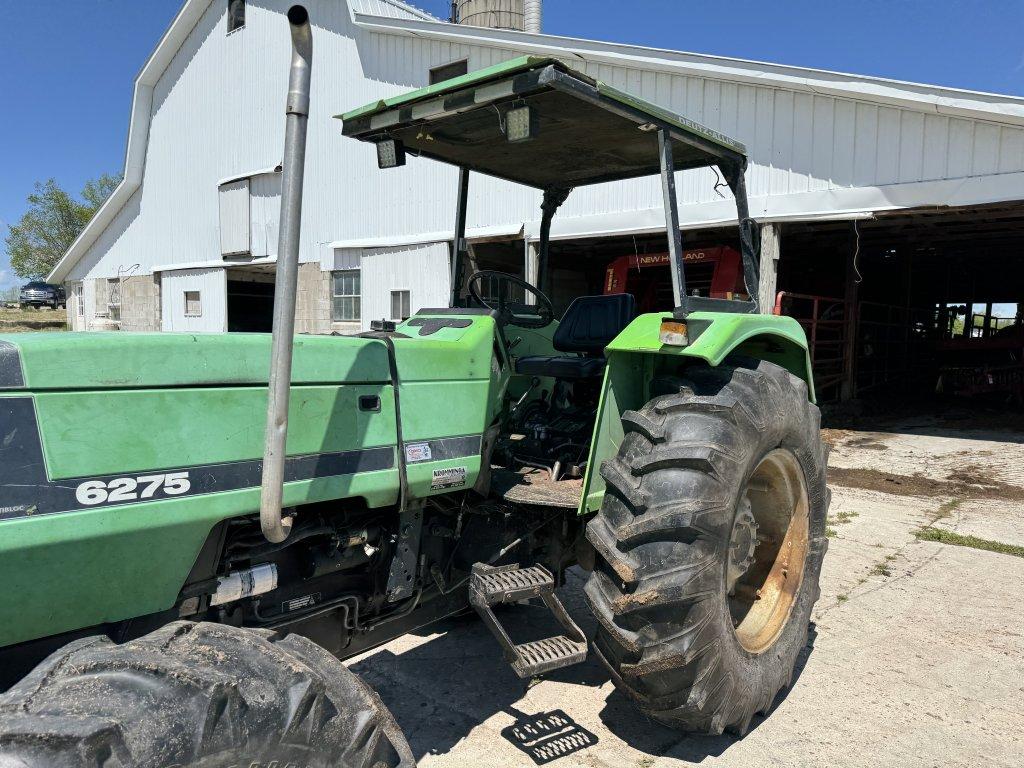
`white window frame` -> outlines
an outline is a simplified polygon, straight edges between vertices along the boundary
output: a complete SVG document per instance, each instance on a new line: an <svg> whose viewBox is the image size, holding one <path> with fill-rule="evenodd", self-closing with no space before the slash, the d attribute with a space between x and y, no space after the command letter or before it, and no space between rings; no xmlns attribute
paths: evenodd
<svg viewBox="0 0 1024 768"><path fill-rule="evenodd" d="M75 302L76 310L76 316L81 319L84 319L85 315L84 286L81 282L73 286L72 293Z"/></svg>
<svg viewBox="0 0 1024 768"><path fill-rule="evenodd" d="M200 318L203 316L202 301L202 292L199 290L183 290L183 299L184 303L183 316L187 318ZM189 310L190 294L195 294L195 300L198 305L198 310L190 312Z"/></svg>
<svg viewBox="0 0 1024 768"><path fill-rule="evenodd" d="M332 322L361 322L361 289L362 277L360 268L336 270L331 272L331 296L332 300L331 313ZM356 310L353 317L340 317L336 311L335 300L340 298L345 299L353 299L352 303ZM337 293L337 286L336 279L347 277L355 277L357 283L355 293Z"/></svg>
<svg viewBox="0 0 1024 768"><path fill-rule="evenodd" d="M390 313L392 316L390 319L395 322L401 322L411 316L411 290L407 288L399 288L390 290ZM403 317L395 317L395 313L394 309L396 296L400 296L404 293L407 297L407 304L406 308L409 312ZM399 298L400 305L398 314L401 315L401 298Z"/></svg>
<svg viewBox="0 0 1024 768"><path fill-rule="evenodd" d="M120 278L108 278L107 283L107 315L110 320L121 321L121 301L122 284Z"/></svg>

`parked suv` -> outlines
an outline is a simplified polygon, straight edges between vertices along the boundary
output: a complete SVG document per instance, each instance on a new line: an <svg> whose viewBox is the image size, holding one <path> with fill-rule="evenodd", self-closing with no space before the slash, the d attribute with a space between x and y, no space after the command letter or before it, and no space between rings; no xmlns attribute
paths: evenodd
<svg viewBox="0 0 1024 768"><path fill-rule="evenodd" d="M39 281L32 281L21 288L19 305L23 308L31 306L37 307L48 306L54 309L66 306L66 297L64 287L49 284Z"/></svg>

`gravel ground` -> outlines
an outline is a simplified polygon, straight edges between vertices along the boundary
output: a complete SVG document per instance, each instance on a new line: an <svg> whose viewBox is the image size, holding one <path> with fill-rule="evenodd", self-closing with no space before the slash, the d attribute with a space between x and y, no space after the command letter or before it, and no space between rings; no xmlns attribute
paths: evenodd
<svg viewBox="0 0 1024 768"><path fill-rule="evenodd" d="M928 525L1013 544L1024 544L1024 435L990 430L956 430L920 420L871 432L845 430L826 435L833 447L831 466L861 473L834 476L831 524L834 533L822 576L822 592L794 686L744 739L683 736L643 719L615 689L596 660L554 673L530 688L502 663L498 645L473 618L456 619L399 639L349 662L381 695L401 723L422 766L626 766L662 768L698 763L705 766L1020 766L1024 745L1024 626L1020 621L1019 596L1024 577L1024 558L918 540L914 533ZM594 628L582 598L583 572L573 571L561 594L571 613L589 632ZM510 625L536 629L546 620L541 610L522 605L502 615ZM934 481L910 483L892 494L892 476Z"/></svg>

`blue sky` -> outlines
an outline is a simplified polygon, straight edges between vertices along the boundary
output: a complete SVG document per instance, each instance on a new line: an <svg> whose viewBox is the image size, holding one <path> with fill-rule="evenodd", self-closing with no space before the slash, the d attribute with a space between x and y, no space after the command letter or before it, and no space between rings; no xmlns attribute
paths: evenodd
<svg viewBox="0 0 1024 768"><path fill-rule="evenodd" d="M674 0L545 0L545 32L617 41L866 74L1024 96L1024 0L721 0L711 3ZM133 79L179 7L181 0L0 0L0 84L4 116L0 123L0 145L5 148L4 168L0 180L0 239L24 211L24 201L35 181L55 177L64 188L77 192L88 178L121 171ZM418 5L437 15L447 16L448 0L419 0ZM0 289L13 281L0 243Z"/></svg>

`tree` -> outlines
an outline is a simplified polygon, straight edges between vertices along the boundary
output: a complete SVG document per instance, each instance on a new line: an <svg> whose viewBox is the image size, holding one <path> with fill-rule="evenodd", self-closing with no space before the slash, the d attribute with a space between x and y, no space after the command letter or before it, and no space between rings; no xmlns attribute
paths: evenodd
<svg viewBox="0 0 1024 768"><path fill-rule="evenodd" d="M45 277L64 255L95 213L120 182L120 178L105 174L86 183L81 194L82 200L77 200L60 188L54 179L36 183L35 191L27 197L28 209L18 222L9 228L6 245L12 269L20 278L37 279Z"/></svg>

